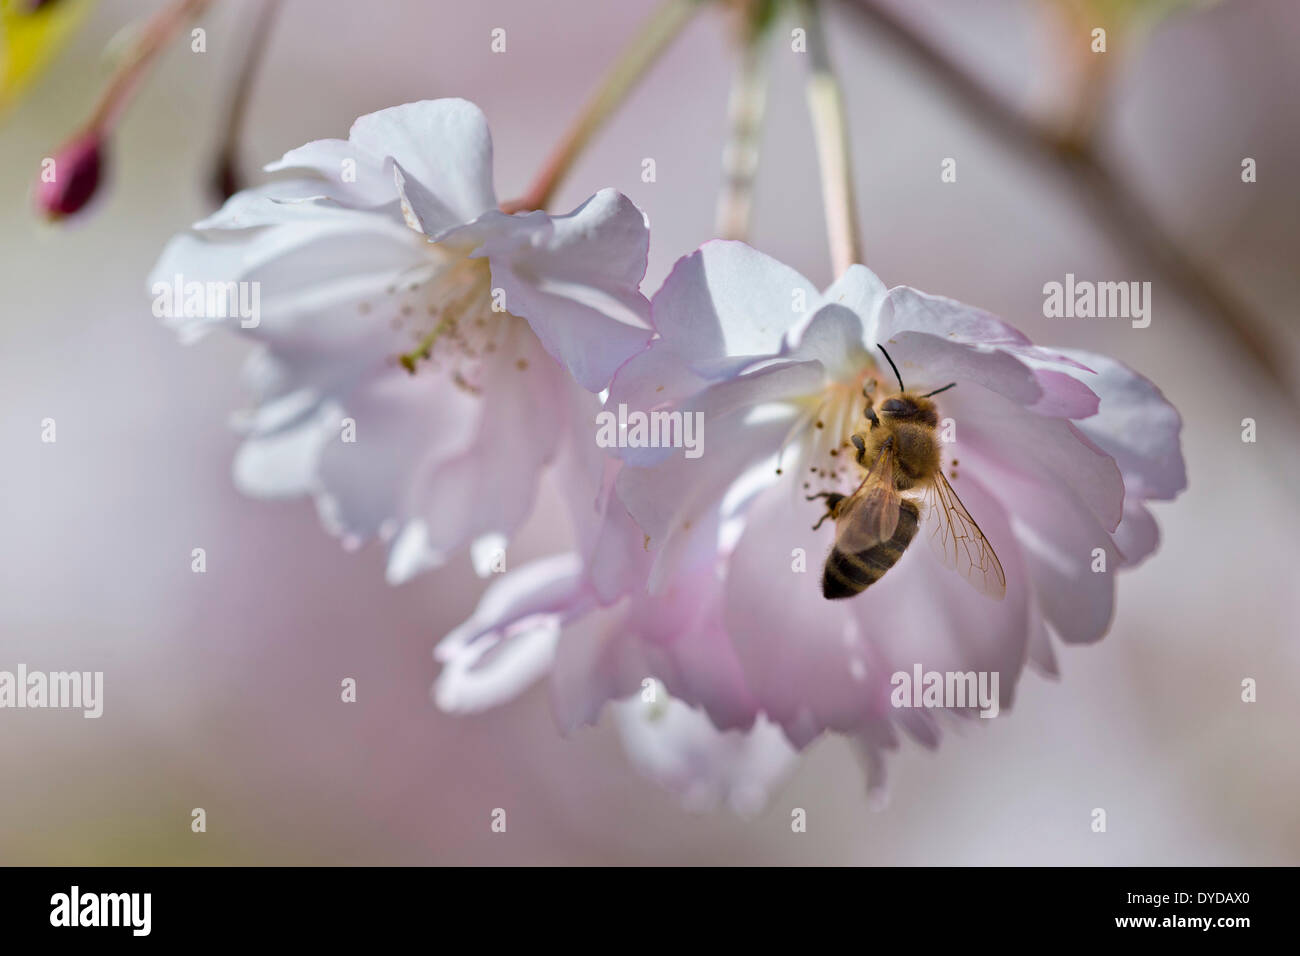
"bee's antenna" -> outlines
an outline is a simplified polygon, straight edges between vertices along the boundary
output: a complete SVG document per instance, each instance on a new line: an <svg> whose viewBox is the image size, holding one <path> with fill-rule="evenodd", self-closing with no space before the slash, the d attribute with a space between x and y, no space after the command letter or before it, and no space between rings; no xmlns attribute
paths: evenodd
<svg viewBox="0 0 1300 956"><path fill-rule="evenodd" d="M928 398L953 388L958 383L954 382L935 390L920 397Z"/></svg>
<svg viewBox="0 0 1300 956"><path fill-rule="evenodd" d="M900 391L905 391L905 389L898 369L891 357L882 344L877 344L879 349L885 357L894 371L899 383Z"/></svg>

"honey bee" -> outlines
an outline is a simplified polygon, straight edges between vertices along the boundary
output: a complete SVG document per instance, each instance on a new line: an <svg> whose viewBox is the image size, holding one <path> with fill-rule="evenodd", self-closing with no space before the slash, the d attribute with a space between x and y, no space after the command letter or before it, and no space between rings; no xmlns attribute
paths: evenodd
<svg viewBox="0 0 1300 956"><path fill-rule="evenodd" d="M833 600L856 596L881 577L899 560L915 535L922 516L916 498L903 492L917 493L927 506L926 520L932 522L931 541L944 564L960 573L982 593L999 601L1006 594L1005 574L992 547L958 497L943 473L937 429L939 418L932 397L955 386L956 382L922 395L906 391L896 365L883 346L878 346L898 378L899 391L881 400L878 413L869 396L864 415L871 425L865 434L852 434L857 463L867 473L852 495L821 491L807 499L826 498L827 511L814 527L814 531L828 518L835 520L835 542L825 564L822 582L823 596Z"/></svg>

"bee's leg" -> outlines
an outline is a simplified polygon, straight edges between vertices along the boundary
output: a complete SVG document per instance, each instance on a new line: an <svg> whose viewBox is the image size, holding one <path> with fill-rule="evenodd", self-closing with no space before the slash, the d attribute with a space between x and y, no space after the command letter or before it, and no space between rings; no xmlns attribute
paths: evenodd
<svg viewBox="0 0 1300 956"><path fill-rule="evenodd" d="M871 464L866 461L866 452L867 450L865 441L860 434L852 434L851 440L856 449L856 460L859 465L864 468L869 468ZM880 447L881 452L893 446L894 439L891 435L884 441Z"/></svg>
<svg viewBox="0 0 1300 956"><path fill-rule="evenodd" d="M868 467L864 460L866 449L865 441L860 434L853 434L850 439L857 450L856 455L856 459L858 464L863 467Z"/></svg>
<svg viewBox="0 0 1300 956"><path fill-rule="evenodd" d="M839 504L843 501L846 496L840 493L834 492L820 492L810 496L807 496L806 500L814 500L818 498L826 498L827 511L813 527L813 530L818 530L824 521L829 517L834 517Z"/></svg>
<svg viewBox="0 0 1300 956"><path fill-rule="evenodd" d="M874 389L874 379L871 379L863 388L863 395L867 400L864 410L864 415L870 422L873 429L879 424L879 419L873 407L872 396Z"/></svg>

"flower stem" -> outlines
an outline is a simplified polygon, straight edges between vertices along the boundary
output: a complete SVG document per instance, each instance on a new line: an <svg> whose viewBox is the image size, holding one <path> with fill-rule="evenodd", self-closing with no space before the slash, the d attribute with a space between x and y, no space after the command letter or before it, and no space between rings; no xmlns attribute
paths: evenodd
<svg viewBox="0 0 1300 956"><path fill-rule="evenodd" d="M174 0L155 14L146 24L128 52L122 65L116 70L101 94L84 129L103 132L113 125L130 99L139 81L161 51L186 22L202 13L211 0Z"/></svg>
<svg viewBox="0 0 1300 956"><path fill-rule="evenodd" d="M503 211L508 212L542 209L551 201L557 188L593 135L613 113L669 44L703 4L700 0L664 0L621 56L567 132L538 177L523 197L502 204Z"/></svg>
<svg viewBox="0 0 1300 956"><path fill-rule="evenodd" d="M833 272L838 278L850 265L863 261L845 113L841 88L830 62L818 0L803 0L802 4L810 61L807 95L818 155Z"/></svg>
<svg viewBox="0 0 1300 956"><path fill-rule="evenodd" d="M719 196L715 224L716 233L720 238L744 240L748 237L752 215L754 183L759 159L759 140L766 106L765 29L748 18L742 25L737 64L733 78L728 108L728 137L724 150L722 163L723 181Z"/></svg>
<svg viewBox="0 0 1300 956"><path fill-rule="evenodd" d="M247 48L239 68L223 128L223 134L210 182L212 190L218 201L224 201L243 187L238 171L238 158L241 134L254 81L263 58L267 43L281 0L262 0Z"/></svg>

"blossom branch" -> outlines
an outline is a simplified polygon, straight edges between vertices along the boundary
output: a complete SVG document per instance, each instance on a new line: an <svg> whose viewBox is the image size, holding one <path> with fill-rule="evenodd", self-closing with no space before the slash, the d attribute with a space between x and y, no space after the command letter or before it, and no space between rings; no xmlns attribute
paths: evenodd
<svg viewBox="0 0 1300 956"><path fill-rule="evenodd" d="M523 197L502 204L502 210L509 213L546 208L557 188L593 135L614 112L670 43L703 4L701 0L664 0L619 59L583 109L538 177Z"/></svg>
<svg viewBox="0 0 1300 956"><path fill-rule="evenodd" d="M766 24L755 22L755 16L747 16L741 21L739 50L728 106L728 138L724 148L722 164L723 181L719 196L714 230L720 238L743 240L748 237L752 215L754 186L759 159L761 134L766 106L767 73L765 66Z"/></svg>
<svg viewBox="0 0 1300 956"><path fill-rule="evenodd" d="M1287 351L1278 345L1247 302L1215 273L1208 263L1182 247L1147 209L1141 197L1114 172L1089 140L1053 132L1005 103L934 44L877 0L845 0L846 5L930 72L956 100L1023 156L1064 178L1082 204L1111 234L1158 269L1188 300L1200 306L1201 313L1227 329L1268 380L1296 405L1300 407L1300 389L1283 359Z"/></svg>
<svg viewBox="0 0 1300 956"><path fill-rule="evenodd" d="M833 271L837 277L851 265L863 261L845 113L841 88L830 62L818 0L804 0L802 6L811 63L807 94L818 154Z"/></svg>

